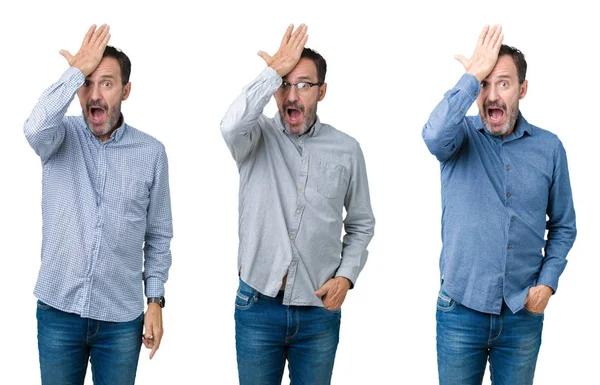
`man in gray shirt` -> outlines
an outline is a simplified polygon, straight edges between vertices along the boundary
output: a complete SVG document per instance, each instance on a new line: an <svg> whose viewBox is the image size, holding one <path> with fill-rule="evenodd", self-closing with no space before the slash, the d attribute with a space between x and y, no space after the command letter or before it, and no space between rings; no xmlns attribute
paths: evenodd
<svg viewBox="0 0 600 385"><path fill-rule="evenodd" d="M236 344L240 384L280 384L286 359L293 384L329 385L339 336L341 307L347 292L354 284L367 259L367 246L373 235L375 221L371 208L365 163L359 144L349 136L320 121L316 115L317 103L325 97L327 86L325 82L326 62L319 53L305 47L307 26L302 25L295 29L291 24L285 33L278 51L272 56L259 51L267 66L254 81L247 86L230 107L221 123L221 132L237 164L240 175L239 208L239 247L238 264L240 283L236 298ZM267 118L261 113L274 94L279 112L274 118ZM341 241L342 226L346 232Z"/></svg>

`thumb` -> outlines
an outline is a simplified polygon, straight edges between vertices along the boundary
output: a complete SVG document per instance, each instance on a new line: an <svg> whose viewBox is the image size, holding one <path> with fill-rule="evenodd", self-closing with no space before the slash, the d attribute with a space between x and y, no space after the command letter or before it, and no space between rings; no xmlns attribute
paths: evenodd
<svg viewBox="0 0 600 385"><path fill-rule="evenodd" d="M271 61L272 57L265 52L263 51L258 51L257 54L259 56L267 63L267 66Z"/></svg>
<svg viewBox="0 0 600 385"><path fill-rule="evenodd" d="M329 288L328 283L325 283L322 287L315 292L315 295L319 296L317 297L321 297L323 296L328 292Z"/></svg>
<svg viewBox="0 0 600 385"><path fill-rule="evenodd" d="M468 60L462 55L458 55L458 54L453 57L460 62L466 68L468 64Z"/></svg>
<svg viewBox="0 0 600 385"><path fill-rule="evenodd" d="M74 57L67 51L65 50L60 50L59 53L67 60L69 64L71 64Z"/></svg>

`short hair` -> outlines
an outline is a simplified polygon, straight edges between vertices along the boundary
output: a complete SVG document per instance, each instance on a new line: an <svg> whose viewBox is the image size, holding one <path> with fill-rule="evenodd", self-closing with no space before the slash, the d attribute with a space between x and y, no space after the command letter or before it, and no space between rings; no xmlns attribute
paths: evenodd
<svg viewBox="0 0 600 385"><path fill-rule="evenodd" d="M526 77L527 65L524 54L518 49L508 45L502 44L501 48L499 52L498 57L502 56L507 55L511 56L514 62L517 69L519 85L524 83Z"/></svg>
<svg viewBox="0 0 600 385"><path fill-rule="evenodd" d="M111 57L117 60L120 68L122 85L126 85L129 81L131 70L131 64L130 60L125 53L118 49L112 46L107 45L103 54L103 58L106 57Z"/></svg>
<svg viewBox="0 0 600 385"><path fill-rule="evenodd" d="M308 48L304 48L300 58L305 58L309 59L313 61L315 65L317 70L318 82L323 83L325 82L325 78L327 67L325 59L316 51L312 49Z"/></svg>

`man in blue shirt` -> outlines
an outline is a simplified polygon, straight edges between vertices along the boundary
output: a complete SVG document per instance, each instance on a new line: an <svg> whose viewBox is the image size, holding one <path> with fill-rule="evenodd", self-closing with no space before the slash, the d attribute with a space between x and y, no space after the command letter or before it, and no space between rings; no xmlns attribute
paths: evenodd
<svg viewBox="0 0 600 385"><path fill-rule="evenodd" d="M37 298L38 340L42 381L43 385L62 384L83 384L88 362L91 358L94 384L134 384L141 343L151 350L150 359L159 347L163 332L162 311L164 304L164 287L171 262L170 244L172 229L167 160L164 146L154 138L126 124L121 111L121 102L127 99L131 90L129 79L131 64L125 53L107 45L110 38L109 26L91 26L76 56L61 50L70 66L58 81L43 93L24 126L25 135L30 145L40 157L43 169L42 200L43 233L41 266L34 294ZM64 116L76 93L81 104L82 116ZM149 309L144 316L144 287Z"/></svg>
<svg viewBox="0 0 600 385"><path fill-rule="evenodd" d="M493 384L532 384L541 339L543 313L552 294L556 292L559 278L567 263L566 257L576 237L575 217L565 150L556 135L528 123L519 111L519 102L527 93L526 66L524 55L517 49L504 45L500 26L486 27L481 33L472 57L456 56L467 71L433 111L422 133L428 149L440 162L442 194L442 250L440 260L442 286L438 297L437 324L438 365L440 384L481 384L488 358ZM464 116L474 101L478 104L480 116Z"/></svg>

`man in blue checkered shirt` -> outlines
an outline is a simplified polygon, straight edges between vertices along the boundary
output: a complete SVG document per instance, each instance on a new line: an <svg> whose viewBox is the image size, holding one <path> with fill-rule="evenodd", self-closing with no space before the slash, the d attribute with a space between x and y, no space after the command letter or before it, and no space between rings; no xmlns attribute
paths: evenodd
<svg viewBox="0 0 600 385"><path fill-rule="evenodd" d="M88 361L92 363L93 380L95 384L134 384L141 343L151 350L150 359L159 347L163 333L162 310L164 303L164 288L171 262L170 241L172 237L172 225L168 176L168 164L164 146L154 138L126 124L121 113L121 102L127 99L131 90L129 79L131 63L124 53L108 45L110 37L108 25L98 27L93 26L89 29L77 55L62 51L70 66L58 81L43 93L24 126L25 135L31 146L40 157L43 169L42 194L43 235L40 270L34 294L37 298L38 342L42 384L83 384ZM76 93L82 108L82 116L64 116ZM149 303L144 315L144 289Z"/></svg>

